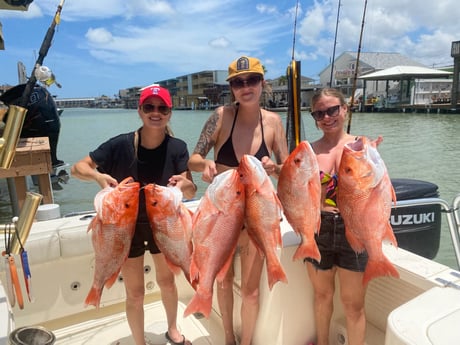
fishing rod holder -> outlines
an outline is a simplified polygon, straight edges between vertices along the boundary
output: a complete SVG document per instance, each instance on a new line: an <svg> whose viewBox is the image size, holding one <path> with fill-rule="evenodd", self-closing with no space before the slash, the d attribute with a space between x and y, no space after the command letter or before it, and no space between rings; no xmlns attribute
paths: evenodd
<svg viewBox="0 0 460 345"><path fill-rule="evenodd" d="M12 254L19 254L21 249L25 244L29 235L37 211L42 199L42 195L37 193L27 192L25 201L18 217L14 217L11 224L0 224L0 235L2 232L5 236L9 233L13 234L11 241L9 251Z"/></svg>
<svg viewBox="0 0 460 345"><path fill-rule="evenodd" d="M15 155L17 144L18 144L24 121L28 109L15 105L9 105L8 115L4 130L1 138L0 139L0 168L5 169L9 169L13 161Z"/></svg>

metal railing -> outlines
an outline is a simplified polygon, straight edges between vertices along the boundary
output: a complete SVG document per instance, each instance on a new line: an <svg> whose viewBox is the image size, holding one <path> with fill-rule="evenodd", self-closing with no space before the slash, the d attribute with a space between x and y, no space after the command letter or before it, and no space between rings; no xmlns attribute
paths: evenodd
<svg viewBox="0 0 460 345"><path fill-rule="evenodd" d="M460 194L453 199L452 205L442 199L438 198L427 198L397 201L396 205L393 206L393 208L397 208L411 206L438 205L440 205L442 211L446 214L447 222L453 245L457 263L457 264L460 269L460 215L459 211L460 203Z"/></svg>

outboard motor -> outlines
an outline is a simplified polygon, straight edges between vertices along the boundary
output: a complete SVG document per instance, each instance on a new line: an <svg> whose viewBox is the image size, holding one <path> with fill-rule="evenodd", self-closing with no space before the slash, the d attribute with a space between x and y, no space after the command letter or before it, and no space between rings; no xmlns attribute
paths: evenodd
<svg viewBox="0 0 460 345"><path fill-rule="evenodd" d="M61 125L56 104L53 97L46 88L37 84L34 88L27 106L27 111L21 133L21 138L34 137L49 137L49 142L52 165L56 166L64 162L57 158L57 148ZM0 100L6 104L9 105L18 103L27 84L19 84L0 95Z"/></svg>
<svg viewBox="0 0 460 345"><path fill-rule="evenodd" d="M410 206L392 208L390 221L395 235L398 242L398 246L409 251L432 260L437 254L439 248L441 229L441 206L437 204L432 205ZM438 185L429 182L418 180L400 178L402 179L391 179L396 195L397 201L427 198L439 198Z"/></svg>

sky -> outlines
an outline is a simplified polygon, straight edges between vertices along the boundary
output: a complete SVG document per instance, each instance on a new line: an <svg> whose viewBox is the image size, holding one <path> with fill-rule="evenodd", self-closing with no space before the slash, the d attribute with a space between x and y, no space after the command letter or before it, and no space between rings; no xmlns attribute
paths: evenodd
<svg viewBox="0 0 460 345"><path fill-rule="evenodd" d="M42 64L51 69L62 87L50 86L50 92L60 98L114 96L122 89L138 86L142 87L158 81L206 70L226 70L230 62L243 55L258 57L266 68L266 79L272 79L284 75L292 58L301 61L301 74L319 81L319 73L331 63L335 45L335 58L348 51L357 52L361 45L361 52L398 52L430 67L438 68L454 64L450 52L452 42L460 40L460 22L458 18L458 0L368 0L363 24L364 0L340 0L320 0L169 0L66 0L62 9L60 24L56 28L52 44ZM0 50L0 84L16 85L18 81L17 66L18 61L24 62L29 76L37 58L40 47L59 4L59 0L34 0L27 12L11 11L0 11L0 15L5 43L5 50Z"/></svg>

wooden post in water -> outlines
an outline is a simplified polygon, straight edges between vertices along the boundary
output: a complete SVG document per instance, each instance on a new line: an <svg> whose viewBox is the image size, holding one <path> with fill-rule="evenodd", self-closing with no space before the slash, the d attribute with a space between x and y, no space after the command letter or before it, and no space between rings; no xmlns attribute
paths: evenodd
<svg viewBox="0 0 460 345"><path fill-rule="evenodd" d="M460 63L460 41L454 41L456 42L452 42L451 53L451 55L454 59L454 67L453 82L451 92L451 104L453 107L457 107L457 105L459 98L459 85Z"/></svg>

